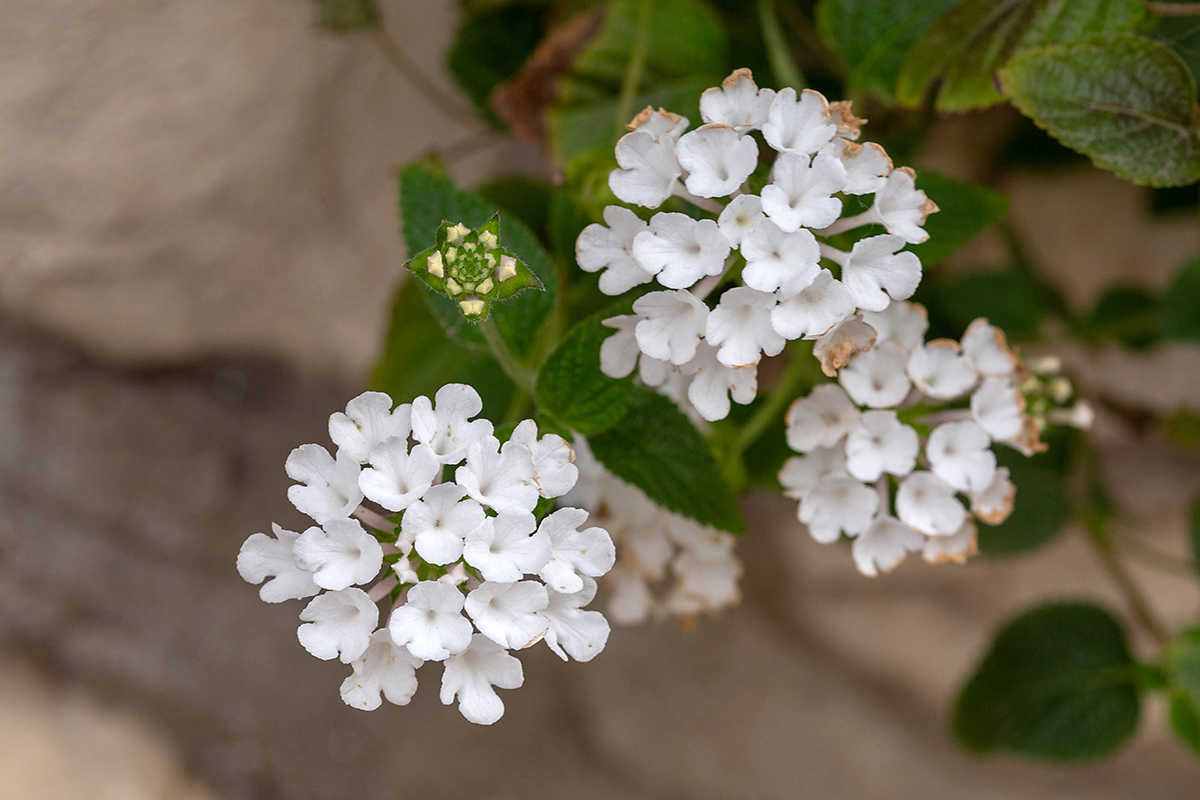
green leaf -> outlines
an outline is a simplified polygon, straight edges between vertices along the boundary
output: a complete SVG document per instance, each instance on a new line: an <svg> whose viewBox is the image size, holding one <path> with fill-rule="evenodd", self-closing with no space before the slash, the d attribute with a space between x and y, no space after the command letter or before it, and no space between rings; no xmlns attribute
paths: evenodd
<svg viewBox="0 0 1200 800"><path fill-rule="evenodd" d="M503 176L478 187L477 192L483 199L499 208L506 217L515 216L531 230L535 232L542 232L547 226L551 193L556 191L546 182L519 176Z"/></svg>
<svg viewBox="0 0 1200 800"><path fill-rule="evenodd" d="M1078 322L1076 327L1078 335L1093 341L1113 340L1132 348L1144 348L1158 341L1161 337L1159 302L1153 295L1136 286L1120 286L1107 290L1100 298L1090 314Z"/></svg>
<svg viewBox="0 0 1200 800"><path fill-rule="evenodd" d="M1147 32L1149 36L1165 44L1177 53L1187 65L1193 76L1200 75L1200 16L1161 16L1153 28Z"/></svg>
<svg viewBox="0 0 1200 800"><path fill-rule="evenodd" d="M491 9L467 17L458 29L455 41L447 57L449 70L459 87L490 122L501 128L502 123L489 106L488 99L493 89L516 74L541 40L545 32L543 21L544 9L523 5Z"/></svg>
<svg viewBox="0 0 1200 800"><path fill-rule="evenodd" d="M1170 697L1168 709L1170 723L1173 730L1180 739L1198 755L1200 755L1200 711L1197 706L1193 704L1187 695L1181 692L1173 692Z"/></svg>
<svg viewBox="0 0 1200 800"><path fill-rule="evenodd" d="M1165 652L1165 664L1173 690L1170 709L1170 715L1173 728L1183 740L1200 754L1200 628L1193 628L1183 633L1170 642Z"/></svg>
<svg viewBox="0 0 1200 800"><path fill-rule="evenodd" d="M1059 534L1070 517L1070 502L1063 473L1053 468L1053 459L1059 454L1045 453L1027 457L1010 448L997 448L997 464L1010 469L1010 478L1017 489L1012 513L1000 525L992 526L980 524L978 534L978 545L981 552L988 555L1010 555L1027 552L1049 542Z"/></svg>
<svg viewBox="0 0 1200 800"><path fill-rule="evenodd" d="M821 0L816 10L816 22L822 39L843 58L849 70L848 77L853 87L871 92L886 102L891 101L903 61L909 49L930 23L958 0Z"/></svg>
<svg viewBox="0 0 1200 800"><path fill-rule="evenodd" d="M1200 573L1200 497L1193 502L1189 517L1189 527L1190 551L1194 566Z"/></svg>
<svg viewBox="0 0 1200 800"><path fill-rule="evenodd" d="M999 72L1003 91L1020 110L1064 144L1087 155L1098 166L1136 183L1160 186L1182 185L1200 180L1200 141L1195 126L1198 112L1194 79L1179 56L1163 44L1137 35L1122 35L1024 51Z"/></svg>
<svg viewBox="0 0 1200 800"><path fill-rule="evenodd" d="M449 180L422 166L410 165L402 171L400 181L400 206L404 240L409 253L418 254L435 245L437 232L442 222L461 223L472 229L485 225L499 210L473 193L458 189ZM552 264L533 233L515 217L501 219L501 243L525 264L542 284L546 291L527 291L494 306L492 310L498 327L511 348L519 355L529 351L540 327L552 311L558 288L557 276ZM486 343L474 324L465 320L454 300L430 292L425 295L435 316L449 333L465 344L481 349L486 348Z"/></svg>
<svg viewBox="0 0 1200 800"><path fill-rule="evenodd" d="M1046 309L1038 284L1027 272L1011 268L1006 270L971 272L956 276L944 282L929 282L926 291L933 294L936 308L950 325L951 330L938 330L937 335L948 335L957 338L970 322L979 317L987 317L991 323L1001 328L1011 340L1029 339L1035 335Z"/></svg>
<svg viewBox="0 0 1200 800"><path fill-rule="evenodd" d="M1076 41L1089 35L1132 30L1143 15L1143 0L967 0L954 6L928 28L909 53L902 67L897 86L897 99L902 105L917 106L922 102L930 85L940 78L936 106L939 110L958 111L985 107L1003 101L995 86L995 74L1016 53L1027 48Z"/></svg>
<svg viewBox="0 0 1200 800"><path fill-rule="evenodd" d="M317 25L327 30L340 33L354 30L379 28L382 23L382 18L374 0L317 0L316 17Z"/></svg>
<svg viewBox="0 0 1200 800"><path fill-rule="evenodd" d="M1109 755L1133 734L1140 711L1135 669L1121 625L1102 608L1082 603L1056 603L1039 607L1014 619L999 632L992 647L958 698L954 720L955 734L966 747L979 753L1003 749L1036 759L1064 762L1082 761Z"/></svg>
<svg viewBox="0 0 1200 800"><path fill-rule="evenodd" d="M603 326L602 321L618 312L604 311L575 326L548 357L539 372L536 389L536 400L540 409L550 414L563 425L589 436L608 429L624 415L632 398L633 375L621 380L613 380L600 371L600 349L604 340L614 333L613 329Z"/></svg>
<svg viewBox="0 0 1200 800"><path fill-rule="evenodd" d="M588 439L593 454L614 475L642 490L652 500L670 510L705 524L736 534L744 533L745 527L735 497L723 478L720 468L698 432L685 415L670 400L647 389L635 387L628 410L615 426Z"/></svg>
<svg viewBox="0 0 1200 800"><path fill-rule="evenodd" d="M926 267L932 266L952 254L987 228L999 222L1008 212L1010 201L1005 194L981 185L952 179L924 169L917 175L916 186L938 205L940 211L929 216L924 226L930 237L926 242L910 247Z"/></svg>
<svg viewBox="0 0 1200 800"><path fill-rule="evenodd" d="M1163 337L1170 339L1200 340L1200 258L1196 258L1186 264L1176 273L1167 289L1161 302L1162 324Z"/></svg>

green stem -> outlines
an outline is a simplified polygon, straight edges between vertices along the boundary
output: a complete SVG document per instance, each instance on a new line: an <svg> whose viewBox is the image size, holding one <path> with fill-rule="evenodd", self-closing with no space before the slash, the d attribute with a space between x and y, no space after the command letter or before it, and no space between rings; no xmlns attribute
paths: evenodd
<svg viewBox="0 0 1200 800"><path fill-rule="evenodd" d="M459 102L431 80L405 53L400 46L383 27L368 33L384 56L400 75L406 79L412 87L430 103L450 119L462 122L473 122L477 116L474 109Z"/></svg>
<svg viewBox="0 0 1200 800"><path fill-rule="evenodd" d="M1200 15L1200 3L1178 3L1156 2L1146 2L1146 10L1163 16L1181 16Z"/></svg>
<svg viewBox="0 0 1200 800"><path fill-rule="evenodd" d="M633 116L633 102L642 78L652 25L655 0L642 0L639 10L634 42L630 54L622 84L615 124L615 131L617 138L621 135L624 127Z"/></svg>
<svg viewBox="0 0 1200 800"><path fill-rule="evenodd" d="M764 403L757 409L743 427L734 447L736 454L741 455L763 435L777 417L798 393L805 382L805 368L800 354L792 353L787 366Z"/></svg>
<svg viewBox="0 0 1200 800"><path fill-rule="evenodd" d="M1165 627L1160 621L1139 587L1124 565L1105 525L1097 520L1088 520L1085 526L1089 539L1103 566L1124 594L1132 612L1146 630L1153 636L1160 646L1164 646L1170 641L1170 636Z"/></svg>
<svg viewBox="0 0 1200 800"><path fill-rule="evenodd" d="M491 316L479 323L479 328L488 344L494 356L506 374L518 388L531 398L535 395L535 375L516 360Z"/></svg>
<svg viewBox="0 0 1200 800"><path fill-rule="evenodd" d="M1115 532L1111 534L1115 544L1130 557L1139 561L1145 565L1166 573L1191 579L1197 575L1197 565L1192 560L1171 555L1160 551L1145 544L1134 537Z"/></svg>
<svg viewBox="0 0 1200 800"><path fill-rule="evenodd" d="M806 86L804 79L797 66L788 46L781 27L774 0L757 0L757 8L760 25L771 69L780 88L791 87L798 92Z"/></svg>

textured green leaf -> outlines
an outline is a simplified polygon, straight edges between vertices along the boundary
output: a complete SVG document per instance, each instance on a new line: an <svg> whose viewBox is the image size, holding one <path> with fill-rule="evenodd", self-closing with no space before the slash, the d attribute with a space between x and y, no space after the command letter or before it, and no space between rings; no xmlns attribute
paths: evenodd
<svg viewBox="0 0 1200 800"><path fill-rule="evenodd" d="M319 27L339 33L360 29L380 28L383 20L374 0L316 0L316 20Z"/></svg>
<svg viewBox="0 0 1200 800"><path fill-rule="evenodd" d="M892 100L901 66L909 49L930 23L958 0L821 0L817 8L816 20L822 39L843 58L849 70L849 80L854 87L871 92L884 101Z"/></svg>
<svg viewBox="0 0 1200 800"><path fill-rule="evenodd" d="M628 410L615 426L588 439L594 456L614 475L639 488L651 499L670 510L705 524L736 534L744 533L745 527L735 497L723 477L719 466L692 423L669 399L641 387L635 387Z"/></svg>
<svg viewBox="0 0 1200 800"><path fill-rule="evenodd" d="M1087 760L1109 755L1133 734L1139 714L1137 671L1120 624L1102 608L1086 604L1059 603L1042 606L1017 617L999 632L990 650L958 698L954 722L955 735L970 749L979 752L1006 750L1037 759L1066 762Z"/></svg>
<svg viewBox="0 0 1200 800"><path fill-rule="evenodd" d="M545 32L543 21L545 9L524 5L513 6L491 9L467 17L459 27L455 41L447 57L449 70L459 87L491 123L502 128L502 123L489 106L488 99L493 89L516 74L541 40Z"/></svg>
<svg viewBox="0 0 1200 800"><path fill-rule="evenodd" d="M1142 0L966 0L950 9L928 28L906 57L897 84L897 100L903 105L916 106L922 102L930 85L939 80L936 108L954 111L985 107L1003 101L995 86L995 74L1015 53L1030 47L1077 41L1089 35L1132 30L1144 13Z"/></svg>
<svg viewBox="0 0 1200 800"><path fill-rule="evenodd" d="M536 390L536 400L540 408L571 429L589 436L607 429L620 420L629 406L633 389L632 375L622 380L613 380L600 371L600 349L603 341L614 333L613 329L603 326L602 320L619 312L605 312L593 316L576 326L547 358L539 371Z"/></svg>
<svg viewBox="0 0 1200 800"><path fill-rule="evenodd" d="M1096 165L1136 183L1158 186L1182 185L1200 180L1200 138L1195 127L1197 116L1196 89L1192 76L1178 55L1161 43L1136 35L1122 35L1023 51L999 73L1004 92L1019 109L1063 143L1089 156Z"/></svg>
<svg viewBox="0 0 1200 800"><path fill-rule="evenodd" d="M1162 332L1165 337L1171 339L1200 340L1200 257L1189 262L1175 274L1161 302Z"/></svg>
<svg viewBox="0 0 1200 800"><path fill-rule="evenodd" d="M977 184L955 180L925 169L917 175L916 186L938 205L940 211L929 216L924 226L930 237L926 242L910 247L926 267L932 266L952 254L987 228L999 222L1007 213L1010 203L1008 197L999 191Z"/></svg>
<svg viewBox="0 0 1200 800"><path fill-rule="evenodd" d="M1010 448L997 448L997 464L1009 468L1011 480L1017 487L1013 511L1005 521L996 526L979 525L978 544L981 552L988 555L1009 555L1026 552L1049 542L1061 532L1070 515L1070 504L1063 473L1053 468L1053 457L1058 454L1046 453L1028 457Z"/></svg>
<svg viewBox="0 0 1200 800"><path fill-rule="evenodd" d="M1161 16L1147 35L1165 44L1177 53L1188 66L1193 76L1200 75L1200 16Z"/></svg>

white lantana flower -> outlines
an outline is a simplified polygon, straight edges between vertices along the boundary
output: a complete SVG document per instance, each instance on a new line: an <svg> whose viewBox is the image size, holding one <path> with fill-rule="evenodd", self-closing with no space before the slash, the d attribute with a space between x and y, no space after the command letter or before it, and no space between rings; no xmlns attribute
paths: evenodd
<svg viewBox="0 0 1200 800"><path fill-rule="evenodd" d="M759 220L764 219L760 197L752 194L742 194L730 201L721 212L718 218L718 228L728 241L731 247L736 248L740 247L745 237Z"/></svg>
<svg viewBox="0 0 1200 800"><path fill-rule="evenodd" d="M881 572L886 573L896 568L905 558L908 553L922 551L927 540L925 536L891 516L884 515L877 518L865 531L855 538L852 547L852 555L857 568L864 575L875 577Z"/></svg>
<svg viewBox="0 0 1200 800"><path fill-rule="evenodd" d="M615 567L607 576L611 589L606 610L608 614L617 624L627 626L641 624L648 620L655 605L654 597L645 576L637 571Z"/></svg>
<svg viewBox="0 0 1200 800"><path fill-rule="evenodd" d="M996 466L995 454L990 450L991 441L987 433L976 423L969 421L946 422L933 430L926 445L926 454L934 474L959 491L981 492L991 484L995 476Z"/></svg>
<svg viewBox="0 0 1200 800"><path fill-rule="evenodd" d="M908 359L907 371L914 384L925 394L933 398L947 400L961 396L973 388L977 379L973 364L961 353L958 343L948 339L936 339L913 349Z"/></svg>
<svg viewBox="0 0 1200 800"><path fill-rule="evenodd" d="M537 426L535 420L525 420L516 426L509 440L529 449L534 471L532 481L541 496L547 498L557 498L568 492L575 484L578 478L578 470L573 462L575 457L570 445L562 437L555 434L546 434L537 439Z"/></svg>
<svg viewBox="0 0 1200 800"><path fill-rule="evenodd" d="M407 439L411 431L411 405L404 404L392 409L392 399L387 394L379 392L366 392L348 402L345 413L335 412L329 419L329 432L331 440L350 457L361 463L367 461L372 448L392 437Z"/></svg>
<svg viewBox="0 0 1200 800"><path fill-rule="evenodd" d="M863 413L856 428L848 434L846 442L846 469L852 476L866 482L875 482L885 473L903 477L914 469L919 448L919 438L915 429L900 422L895 411L882 411L870 411Z"/></svg>
<svg viewBox="0 0 1200 800"><path fill-rule="evenodd" d="M887 184L887 177L893 170L892 161L881 146L873 142L868 142L860 145L837 136L820 151L837 157L845 168L847 176L846 185L843 191L847 194L856 195L873 194L881 190Z"/></svg>
<svg viewBox="0 0 1200 800"><path fill-rule="evenodd" d="M523 684L523 671L520 661L507 653L505 649L481 634L474 634L466 651L446 659L440 694L441 703L448 705L458 698L458 709L467 720L476 724L489 725L499 720L504 712L503 702L493 688L516 689Z"/></svg>
<svg viewBox="0 0 1200 800"><path fill-rule="evenodd" d="M486 581L514 582L526 574L535 574L544 568L551 557L552 543L547 532L536 530L537 524L533 514L526 511L511 510L501 512L497 517L488 517L474 530L467 535L463 553L466 562L477 569Z"/></svg>
<svg viewBox="0 0 1200 800"><path fill-rule="evenodd" d="M922 344L929 326L927 309L920 304L901 301L891 301L883 311L863 311L863 320L877 330L880 342L890 340L898 343L908 351Z"/></svg>
<svg viewBox="0 0 1200 800"><path fill-rule="evenodd" d="M713 220L695 220L681 212L658 213L651 219L648 230L640 233L634 238L633 253L639 265L648 272L654 274L661 285L674 289L688 288L706 275L718 275L724 268L724 262L730 251L729 243Z"/></svg>
<svg viewBox="0 0 1200 800"><path fill-rule="evenodd" d="M352 663L353 671L343 682L340 690L343 701L351 707L366 711L374 710L380 707L384 698L394 705L408 705L417 688L416 671L424 662L410 654L406 648L394 645L387 630L382 628L371 636L370 645L360 658Z"/></svg>
<svg viewBox="0 0 1200 800"><path fill-rule="evenodd" d="M610 173L608 183L615 196L625 202L650 208L660 206L673 192L681 173L675 150L676 142L669 136L661 136L657 139L647 131L637 130L623 136L618 142L615 150L618 167Z"/></svg>
<svg viewBox="0 0 1200 800"><path fill-rule="evenodd" d="M720 362L717 356L717 349L706 342L701 342L695 358L681 368L683 374L691 378L687 392L687 398L704 419L711 422L723 419L729 414L731 407L730 397L739 404L747 404L753 401L757 392L757 366L736 370Z"/></svg>
<svg viewBox="0 0 1200 800"><path fill-rule="evenodd" d="M938 564L952 563L964 564L970 556L978 555L977 538L977 530L973 521L968 517L956 533L946 536L935 536L926 538L923 550L923 558L927 563Z"/></svg>
<svg viewBox="0 0 1200 800"><path fill-rule="evenodd" d="M405 647L413 656L426 661L441 661L452 655L463 652L472 641L472 624L462 615L465 599L461 591L454 586L435 581L422 581L409 589L405 604L393 609L387 626L392 640L396 645Z"/></svg>
<svg viewBox="0 0 1200 800"><path fill-rule="evenodd" d="M337 658L348 664L360 658L369 645L371 635L378 622L379 612L377 607L363 590L356 588L348 588L338 591L327 592L313 599L301 612L300 619L307 624L300 625L297 632L299 641L310 654L322 660Z"/></svg>
<svg viewBox="0 0 1200 800"><path fill-rule="evenodd" d="M971 503L971 512L982 521L991 525L999 525L1011 514L1014 504L1016 489L1010 478L1010 470L1006 467L997 467L993 480L982 492L968 492Z"/></svg>
<svg viewBox="0 0 1200 800"><path fill-rule="evenodd" d="M393 437L377 445L370 453L371 466L363 470L358 479L360 489L367 498L394 512L403 510L420 498L428 491L442 470L442 465L436 453L428 445L418 444L409 452L406 439Z"/></svg>
<svg viewBox="0 0 1200 800"><path fill-rule="evenodd" d="M705 338L711 344L719 347L717 358L723 364L734 369L743 369L757 364L764 353L769 356L779 355L787 341L775 331L771 324L771 312L776 304L775 296L747 287L737 287L723 293L717 307L708 316Z"/></svg>
<svg viewBox="0 0 1200 800"><path fill-rule="evenodd" d="M846 473L846 459L844 446L840 444L833 447L817 447L802 455L789 458L779 472L778 478L784 489L784 495L793 499L801 500L806 492L827 476Z"/></svg>
<svg viewBox="0 0 1200 800"><path fill-rule="evenodd" d="M936 212L938 207L924 192L915 188L915 173L907 167L900 167L888 175L886 185L876 193L873 207L867 213L871 221L883 224L889 234L898 235L911 244L918 244L929 239L927 232L919 226L924 224L929 214Z"/></svg>
<svg viewBox="0 0 1200 800"><path fill-rule="evenodd" d="M778 291L784 297L794 296L809 287L819 273L820 248L811 231L801 229L789 233L782 230L773 221L765 218L757 222L741 242L741 253L747 262L741 275L745 285L766 293Z"/></svg>
<svg viewBox="0 0 1200 800"><path fill-rule="evenodd" d="M638 298L633 305L633 309L641 318L635 328L635 336L641 352L653 358L680 366L694 358L699 343L704 334L709 313L708 307L692 293L685 290L651 292Z"/></svg>
<svg viewBox="0 0 1200 800"><path fill-rule="evenodd" d="M799 520L807 525L811 534L816 541L825 544L835 542L843 531L850 537L858 535L869 526L879 507L880 498L876 490L849 476L843 475L832 475L823 479L803 496L799 509Z"/></svg>
<svg viewBox="0 0 1200 800"><path fill-rule="evenodd" d="M824 374L829 377L833 377L859 353L869 351L877 340L877 334L874 328L862 321L861 317L857 314L852 317L844 320L816 339L813 346L813 354L820 363Z"/></svg>
<svg viewBox="0 0 1200 800"><path fill-rule="evenodd" d="M619 295L638 285L652 281L654 276L642 268L633 257L632 250L634 239L638 234L648 229L648 224L631 211L623 207L610 205L604 208L603 215L607 227L598 223L593 223L584 228L576 243L577 264L586 272L600 272L599 289L607 295Z"/></svg>
<svg viewBox="0 0 1200 800"><path fill-rule="evenodd" d="M954 488L933 473L924 471L915 471L901 482L895 500L897 514L902 521L921 532L933 536L947 536L958 532L966 518L966 510L956 497Z"/></svg>
<svg viewBox="0 0 1200 800"><path fill-rule="evenodd" d="M607 336L601 344L600 353L600 369L609 378L620 379L626 377L637 368L641 351L636 338L636 325L641 319L640 315L616 315L601 321L603 326L614 329L616 333Z"/></svg>
<svg viewBox="0 0 1200 800"><path fill-rule="evenodd" d="M769 109L776 93L770 88L759 89L754 81L750 70L745 68L736 70L722 82L721 86L708 89L701 94L699 105L702 119L707 123L727 125L741 133L760 128L766 122Z"/></svg>
<svg viewBox="0 0 1200 800"><path fill-rule="evenodd" d="M509 441L502 444L493 436L487 436L472 443L467 449L466 463L455 471L455 480L475 500L498 511L510 510L533 511L540 497L537 487L533 485L534 469L530 449L517 442Z"/></svg>
<svg viewBox="0 0 1200 800"><path fill-rule="evenodd" d="M539 576L554 593L575 594L583 590L586 581L593 577L601 576L613 568L616 555L615 547L607 531L600 527L578 528L588 520L589 512L578 508L562 508L547 516L540 524L539 531L547 535L551 544L551 555L545 566L538 572Z"/></svg>
<svg viewBox="0 0 1200 800"><path fill-rule="evenodd" d="M261 533L252 534L243 544L237 558L237 570L243 579L252 584L263 583L259 593L262 600L269 603L278 603L291 599L301 599L313 596L320 591L310 572L297 566L292 547L300 534L284 529L273 522L272 527L274 537Z"/></svg>
<svg viewBox="0 0 1200 800"><path fill-rule="evenodd" d="M995 377L1009 376L1014 372L1018 360L1008 345L1004 333L999 329L989 324L985 318L979 318L972 322L968 327L961 341L962 349L980 375Z"/></svg>
<svg viewBox="0 0 1200 800"><path fill-rule="evenodd" d="M767 120L762 126L763 135L769 145L778 151L806 155L815 153L835 136L837 128L830 117L828 103L822 95L812 90L803 90L798 100L795 90L789 87L777 92L768 109Z"/></svg>
<svg viewBox="0 0 1200 800"><path fill-rule="evenodd" d="M909 393L910 384L906 369L908 354L903 347L893 341L886 341L876 345L869 352L857 354L840 372L839 381L849 395L856 403L873 408L889 408L899 405Z"/></svg>
<svg viewBox="0 0 1200 800"><path fill-rule="evenodd" d="M293 450L286 461L285 468L288 476L300 484L289 487L288 498L298 510L320 523L333 519L349 517L363 499L363 495L358 485L360 464L352 457L340 450L336 460L321 446L314 444L305 444Z"/></svg>
<svg viewBox="0 0 1200 800"><path fill-rule="evenodd" d="M677 156L679 164L688 173L685 182L687 191L700 197L719 197L731 194L738 189L754 170L758 162L758 147L753 137L740 135L734 128L721 124L703 126L682 136L677 143Z"/></svg>
<svg viewBox="0 0 1200 800"><path fill-rule="evenodd" d="M545 634L545 641L552 651L565 661L570 657L581 662L589 661L604 649L610 632L609 623L600 612L582 609L593 600L597 590L597 584L591 577L585 577L580 582L580 589L571 593L550 592L548 605L541 613L550 624Z"/></svg>
<svg viewBox="0 0 1200 800"><path fill-rule="evenodd" d="M485 516L482 506L474 499L462 500L466 495L466 489L454 483L444 483L430 489L421 500L409 506L402 519L402 537L412 542L417 554L429 564L444 565L458 560L462 556L465 537L483 523Z"/></svg>
<svg viewBox="0 0 1200 800"><path fill-rule="evenodd" d="M780 303L772 310L771 317L772 325L778 334L789 340L805 337L809 338L822 336L854 313L856 304L849 290L826 269L820 269L810 285L798 293L781 299Z"/></svg>
<svg viewBox="0 0 1200 800"><path fill-rule="evenodd" d="M865 238L855 243L848 256L828 248L822 250L827 256L840 258L842 269L841 278L854 296L857 306L867 311L883 311L894 301L910 298L921 280L921 266L919 258L913 253L899 250L905 245L902 237L887 234Z"/></svg>
<svg viewBox="0 0 1200 800"><path fill-rule="evenodd" d="M380 543L365 530L359 522L350 518L327 521L323 527L310 527L295 541L294 550L297 564L303 569L310 571L314 582L324 589L338 590L366 583L377 576L382 566L383 553Z"/></svg>
<svg viewBox="0 0 1200 800"><path fill-rule="evenodd" d="M470 443L491 435L493 431L492 423L486 419L476 420L470 419L482 412L482 401L476 389L463 384L446 384L437 391L434 405L423 395L412 402L412 436L415 441L431 446L443 464L456 464L462 460Z"/></svg>
<svg viewBox="0 0 1200 800"><path fill-rule="evenodd" d="M504 647L512 649L523 649L533 645L543 637L549 628L548 620L539 613L547 609L549 598L545 586L535 581L503 582L486 581L467 595L465 606L466 610L481 633Z"/></svg>
<svg viewBox="0 0 1200 800"><path fill-rule="evenodd" d="M823 228L833 223L841 213L842 201L834 196L846 186L846 171L840 160L829 154L819 154L811 160L806 156L792 153L784 153L777 158L772 171L772 183L764 187L761 194L763 212L784 231L796 231L799 227Z"/></svg>
<svg viewBox="0 0 1200 800"><path fill-rule="evenodd" d="M797 452L803 453L819 448L829 448L835 446L849 433L857 427L861 414L842 388L834 384L821 384L813 388L809 395L793 402L786 414L786 437L789 447Z"/></svg>
<svg viewBox="0 0 1200 800"><path fill-rule="evenodd" d="M699 608L682 613L696 613L706 608L722 608L736 604L740 599L738 581L742 573L741 563L728 552L708 552L685 548L672 564L672 570L678 580L677 593L699 600Z"/></svg>
<svg viewBox="0 0 1200 800"><path fill-rule="evenodd" d="M970 407L972 418L995 441L1005 441L1016 438L1020 435L1025 424L1025 413L1026 405L1024 395L1005 378L987 377L971 396Z"/></svg>
<svg viewBox="0 0 1200 800"><path fill-rule="evenodd" d="M677 141L687 129L690 123L686 117L667 111L660 107L656 112L650 105L640 111L626 127L630 131L639 131L650 134L655 140L666 139Z"/></svg>

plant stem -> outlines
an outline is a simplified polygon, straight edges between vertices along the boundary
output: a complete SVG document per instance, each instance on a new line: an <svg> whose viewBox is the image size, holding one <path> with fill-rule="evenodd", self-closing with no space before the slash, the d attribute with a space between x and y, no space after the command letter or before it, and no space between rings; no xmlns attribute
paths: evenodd
<svg viewBox="0 0 1200 800"><path fill-rule="evenodd" d="M619 137L633 114L633 102L642 78L652 25L655 0L642 0L639 10L634 42L630 54L622 84L615 124L615 135Z"/></svg>
<svg viewBox="0 0 1200 800"><path fill-rule="evenodd" d="M1200 3L1178 3L1156 2L1147 2L1145 7L1147 11L1164 16L1183 16L1200 15Z"/></svg>
<svg viewBox="0 0 1200 800"><path fill-rule="evenodd" d="M1165 626L1160 622L1145 596L1124 565L1104 524L1096 520L1088 520L1085 526L1089 539L1103 566L1122 591L1134 615L1160 646L1165 646L1170 638Z"/></svg>
<svg viewBox="0 0 1200 800"><path fill-rule="evenodd" d="M533 373L518 362L508 347L493 319L490 316L479 324L479 328L488 344L494 356L506 374L514 383L521 390L530 397L534 397L535 389L535 377Z"/></svg>
<svg viewBox="0 0 1200 800"><path fill-rule="evenodd" d="M734 449L737 454L742 454L764 434L774 420L794 398L804 382L805 370L800 354L790 352L788 364L764 403L757 409L743 427Z"/></svg>
<svg viewBox="0 0 1200 800"><path fill-rule="evenodd" d="M1148 566L1170 574L1191 579L1197 576L1197 565L1192 560L1171 555L1146 545L1135 537L1114 532L1112 537L1117 547L1133 558Z"/></svg>
<svg viewBox="0 0 1200 800"><path fill-rule="evenodd" d="M384 56L404 79L431 104L449 118L462 122L474 121L476 114L475 110L454 99L438 86L407 56L399 45L382 26L368 34Z"/></svg>
<svg viewBox="0 0 1200 800"><path fill-rule="evenodd" d="M798 92L807 86L797 66L784 37L774 0L757 0L758 17L771 69L780 88L791 87Z"/></svg>

